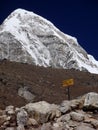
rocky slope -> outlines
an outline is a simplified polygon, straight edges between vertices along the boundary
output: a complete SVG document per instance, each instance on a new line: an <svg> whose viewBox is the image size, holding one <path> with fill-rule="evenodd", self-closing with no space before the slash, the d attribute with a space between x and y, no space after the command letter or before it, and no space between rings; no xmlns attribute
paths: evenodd
<svg viewBox="0 0 98 130"><path fill-rule="evenodd" d="M98 75L94 74L91 74L87 72L82 72L71 69L72 70L56 69L40 67L32 65L24 64L22 63L10 62L6 60L0 62L0 108L4 108L9 105L14 105L15 107L19 107L23 106L29 102L34 102L43 100L48 102L50 103L54 103L58 104L62 102L63 100L68 99L67 94L67 89L63 87L62 88L62 84L63 80L70 79L74 78L74 84L71 88L70 86L70 91L71 99L73 99L86 93L89 92L93 91L94 92L98 92Z"/></svg>
<svg viewBox="0 0 98 130"><path fill-rule="evenodd" d="M69 101L63 101L60 105L50 104L48 102L42 101L39 102L26 104L26 105L20 108L17 108L13 106L7 106L4 110L0 110L0 130L98 130L98 94L96 93L89 93L81 97L81 98Z"/></svg>
<svg viewBox="0 0 98 130"><path fill-rule="evenodd" d="M52 23L38 15L37 15L32 12L27 11L22 9L17 9L8 16L0 27L0 59L4 59L5 58L14 61L38 65L39 66L49 67L50 66L54 68L60 68L69 69L74 68L76 69L88 71L92 73L97 73L98 75L98 63L92 56L88 55L86 51L78 44L77 39L73 37L63 33L55 27Z"/></svg>

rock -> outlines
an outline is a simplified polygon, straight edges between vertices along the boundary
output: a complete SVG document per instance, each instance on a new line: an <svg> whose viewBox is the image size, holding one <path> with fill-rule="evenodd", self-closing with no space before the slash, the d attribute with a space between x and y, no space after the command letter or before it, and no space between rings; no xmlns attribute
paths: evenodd
<svg viewBox="0 0 98 130"><path fill-rule="evenodd" d="M70 106L72 110L76 109L80 109L83 108L84 98L82 96L81 98L75 99L70 101Z"/></svg>
<svg viewBox="0 0 98 130"><path fill-rule="evenodd" d="M33 118L29 118L27 124L29 126L38 126L38 122L34 119Z"/></svg>
<svg viewBox="0 0 98 130"><path fill-rule="evenodd" d="M46 123L42 125L41 130L52 130L51 124L50 123Z"/></svg>
<svg viewBox="0 0 98 130"><path fill-rule="evenodd" d="M71 114L65 114L67 115L63 115L56 120L56 122L69 122L71 118L70 115Z"/></svg>
<svg viewBox="0 0 98 130"><path fill-rule="evenodd" d="M56 122L58 123L54 123L53 126L54 127L62 127L64 125L63 122Z"/></svg>
<svg viewBox="0 0 98 130"><path fill-rule="evenodd" d="M57 122L59 123L54 123L52 127L52 130L65 130L69 130L70 127L69 127L65 124L62 122ZM67 128L68 128L69 129L67 129Z"/></svg>
<svg viewBox="0 0 98 130"><path fill-rule="evenodd" d="M17 122L18 126L25 126L26 125L28 120L28 116L27 112L23 109L19 109L21 110L17 113Z"/></svg>
<svg viewBox="0 0 98 130"><path fill-rule="evenodd" d="M71 112L70 115L73 121L75 121L79 122L84 120L84 115L80 114L81 113Z"/></svg>
<svg viewBox="0 0 98 130"><path fill-rule="evenodd" d="M3 127L7 128L5 127L9 126L10 122L9 121L5 121L7 122L4 122Z"/></svg>
<svg viewBox="0 0 98 130"><path fill-rule="evenodd" d="M93 128L89 125L83 124L81 124L74 129L75 130L96 130Z"/></svg>
<svg viewBox="0 0 98 130"><path fill-rule="evenodd" d="M57 109L55 111L55 117L57 118L61 116L61 112Z"/></svg>
<svg viewBox="0 0 98 130"><path fill-rule="evenodd" d="M0 110L0 115L1 117L4 113L4 111L2 110Z"/></svg>
<svg viewBox="0 0 98 130"><path fill-rule="evenodd" d="M7 114L11 115L14 114L15 114L14 107L15 106L7 106L5 110Z"/></svg>
<svg viewBox="0 0 98 130"><path fill-rule="evenodd" d="M94 128L98 129L98 120L94 119L93 120L92 118L91 123L94 127Z"/></svg>
<svg viewBox="0 0 98 130"><path fill-rule="evenodd" d="M59 115L57 114L58 106L54 104L50 104L44 101L42 101L35 103L31 103L27 104L24 108L26 109L29 114L31 114L32 118L34 118L37 122L41 123L45 123L46 122L51 118L54 118Z"/></svg>
<svg viewBox="0 0 98 130"><path fill-rule="evenodd" d="M9 127L4 130L17 130L13 127Z"/></svg>
<svg viewBox="0 0 98 130"><path fill-rule="evenodd" d="M6 117L6 115L2 115L1 117L0 115L0 126L4 124L4 122L6 122L7 115Z"/></svg>
<svg viewBox="0 0 98 130"><path fill-rule="evenodd" d="M61 112L60 111L56 109L57 110L53 110L48 113L49 117L49 120L54 120L52 119L57 118L61 116Z"/></svg>
<svg viewBox="0 0 98 130"><path fill-rule="evenodd" d="M24 125L20 124L19 124L17 128L17 130L25 130Z"/></svg>
<svg viewBox="0 0 98 130"><path fill-rule="evenodd" d="M83 110L88 110L86 111L93 110L98 110L98 94L93 92L86 94L85 97L83 108Z"/></svg>
<svg viewBox="0 0 98 130"><path fill-rule="evenodd" d="M71 111L71 108L70 101L66 101L68 100L64 101L63 101L59 107L59 109L61 112L62 113L68 113L66 112Z"/></svg>
<svg viewBox="0 0 98 130"><path fill-rule="evenodd" d="M71 120L65 124L67 125L71 128L75 128L82 122L78 122L76 121ZM70 129L69 128L69 130L70 130Z"/></svg>
<svg viewBox="0 0 98 130"><path fill-rule="evenodd" d="M33 101L35 97L35 95L28 91L27 88L23 87L25 88L19 88L18 93L18 95L22 97L28 101L29 102L33 102Z"/></svg>

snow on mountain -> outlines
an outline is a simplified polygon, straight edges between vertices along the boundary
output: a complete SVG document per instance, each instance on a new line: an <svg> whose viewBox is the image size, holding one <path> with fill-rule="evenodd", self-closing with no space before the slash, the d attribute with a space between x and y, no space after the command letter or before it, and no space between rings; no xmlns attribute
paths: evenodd
<svg viewBox="0 0 98 130"><path fill-rule="evenodd" d="M14 11L8 16L0 27L0 59L4 59L5 58L14 61L26 63L33 64L41 66L48 67L50 66L56 68L60 68L69 69L73 68L81 70L87 71L98 74L98 61L96 61L93 57L93 56L88 55L86 51L78 44L77 39L62 32L54 26L51 22L36 14L22 9L18 9Z"/></svg>

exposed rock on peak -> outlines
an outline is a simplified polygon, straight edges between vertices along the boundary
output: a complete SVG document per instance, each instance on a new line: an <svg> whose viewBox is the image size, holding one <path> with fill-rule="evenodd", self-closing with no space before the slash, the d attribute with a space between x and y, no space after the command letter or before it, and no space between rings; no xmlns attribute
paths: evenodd
<svg viewBox="0 0 98 130"><path fill-rule="evenodd" d="M10 14L0 27L0 59L4 59L4 58L8 59L12 61L22 62L47 67L52 66L50 67L69 69L74 68L76 69L88 71L92 73L98 73L98 63L92 56L88 55L86 51L78 44L77 39L62 32L54 26L51 22L40 16L32 12L27 11L22 9L17 9Z"/></svg>

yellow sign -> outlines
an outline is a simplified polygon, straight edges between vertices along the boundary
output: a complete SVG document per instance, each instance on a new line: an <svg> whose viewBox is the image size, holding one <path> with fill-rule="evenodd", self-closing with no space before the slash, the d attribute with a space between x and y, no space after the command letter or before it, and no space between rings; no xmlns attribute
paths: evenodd
<svg viewBox="0 0 98 130"><path fill-rule="evenodd" d="M65 87L69 86L74 85L74 79L67 79L69 80L64 80L63 83L63 87Z"/></svg>

